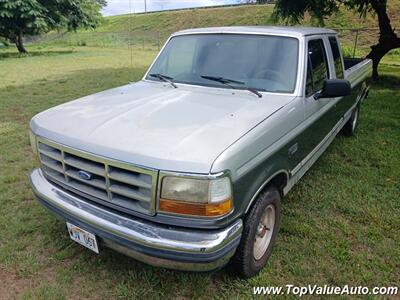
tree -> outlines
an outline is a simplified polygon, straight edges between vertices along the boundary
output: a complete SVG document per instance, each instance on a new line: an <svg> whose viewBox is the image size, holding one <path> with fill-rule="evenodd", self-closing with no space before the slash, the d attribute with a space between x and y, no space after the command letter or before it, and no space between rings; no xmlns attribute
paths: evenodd
<svg viewBox="0 0 400 300"><path fill-rule="evenodd" d="M365 17L367 13L373 13L377 16L380 34L379 40L377 44L371 46L371 50L367 57L373 60L373 78L378 79L378 66L382 58L390 51L400 47L400 40L391 24L390 19L387 13L387 0L295 0L278 0L275 7L274 12L275 18L285 20L294 23L299 23L306 12L316 19L322 24L325 17L329 16L338 11L341 5L360 14L360 16Z"/></svg>
<svg viewBox="0 0 400 300"><path fill-rule="evenodd" d="M71 31L80 28L95 28L98 24L101 18L100 9L106 4L106 0L0 0L0 36L5 38L15 44L20 53L27 53L23 43L23 37L45 33L57 29L65 28Z"/></svg>

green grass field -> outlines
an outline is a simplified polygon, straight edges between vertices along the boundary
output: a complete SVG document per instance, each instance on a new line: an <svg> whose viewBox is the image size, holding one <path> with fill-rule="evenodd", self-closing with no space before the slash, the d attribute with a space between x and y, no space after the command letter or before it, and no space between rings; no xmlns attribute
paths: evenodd
<svg viewBox="0 0 400 300"><path fill-rule="evenodd" d="M400 84L400 51L394 51L384 59L380 69L382 77L372 88L369 99L363 103L358 134L355 138L338 137L323 156L283 201L282 222L277 242L268 265L259 276L249 280L238 279L226 270L203 274L184 273L150 267L107 249L96 255L71 241L63 224L58 221L34 200L28 184L27 173L39 164L29 148L28 124L31 117L48 108L93 93L139 80L156 54L154 43L151 51L136 46L133 54L126 45L106 41L95 36L89 41L87 32L68 36L74 42L67 42L66 38L29 47L30 55L20 57L13 48L0 50L0 299L163 299L210 299L233 299L252 298L253 286L273 286L317 284L321 285L388 286L400 284ZM251 6L219 10L215 9L136 16L132 27L136 33L162 28L163 35L180 28L219 25L266 24L264 16L272 10L270 6ZM98 32L126 31L127 16L107 18ZM345 13L330 22L345 28L350 22ZM79 43L88 45L80 48Z"/></svg>
<svg viewBox="0 0 400 300"><path fill-rule="evenodd" d="M338 137L328 150L294 190L284 199L281 229L273 255L264 271L258 276L250 280L237 279L225 270L214 273L196 274L171 271L150 267L106 249L98 256L69 240L64 224L60 223L34 200L28 185L27 173L38 164L30 149L27 131L30 118L40 111L76 98L139 79L156 53L135 51L135 68L130 68L127 63L130 53L127 49L79 47L72 50L68 48L53 49L46 52L32 52L32 56L20 57L12 52L0 52L0 280L0 297L28 299L124 298L128 299L193 298L251 298L253 285L314 284L383 286L399 284L400 272L400 200L400 141L400 75L398 66L383 65L381 71L384 75L379 83L373 86L369 99L362 105L362 116L358 134L355 138Z"/></svg>

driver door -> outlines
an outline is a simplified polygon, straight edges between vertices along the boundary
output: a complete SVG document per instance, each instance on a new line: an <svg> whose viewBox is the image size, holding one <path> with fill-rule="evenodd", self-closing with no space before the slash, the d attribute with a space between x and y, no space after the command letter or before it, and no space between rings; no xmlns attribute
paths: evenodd
<svg viewBox="0 0 400 300"><path fill-rule="evenodd" d="M305 144L307 149L307 153L311 152L324 138L331 130L335 124L334 108L335 104L330 98L326 98L315 100L314 95L322 90L325 80L331 78L332 71L328 59L327 45L324 37L320 36L308 38L307 45L307 68L306 91L306 96L304 101L305 109L305 120L311 124L306 131L307 140Z"/></svg>

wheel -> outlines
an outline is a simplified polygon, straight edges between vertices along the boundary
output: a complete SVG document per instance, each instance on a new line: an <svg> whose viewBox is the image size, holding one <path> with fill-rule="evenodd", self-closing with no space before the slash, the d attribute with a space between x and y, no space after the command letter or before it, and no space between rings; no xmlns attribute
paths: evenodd
<svg viewBox="0 0 400 300"><path fill-rule="evenodd" d="M271 187L264 191L257 197L256 201L247 214L244 221L244 226L240 243L234 256L231 261L231 270L242 277L248 278L256 275L265 265L271 254L273 244L277 235L280 221L281 205L281 197L278 189Z"/></svg>
<svg viewBox="0 0 400 300"><path fill-rule="evenodd" d="M342 133L346 136L353 136L356 134L356 130L358 125L360 109L360 104L358 104L354 109L350 118L344 126L342 130Z"/></svg>

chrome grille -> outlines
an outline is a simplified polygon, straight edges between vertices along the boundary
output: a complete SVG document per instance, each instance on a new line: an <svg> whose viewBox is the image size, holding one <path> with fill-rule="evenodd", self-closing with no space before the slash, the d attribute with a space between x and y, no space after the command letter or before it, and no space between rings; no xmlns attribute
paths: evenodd
<svg viewBox="0 0 400 300"><path fill-rule="evenodd" d="M61 186L79 194L85 196L89 199L103 203L117 209L121 209L128 212L133 211L154 215L155 211L155 201L156 185L158 173L157 171L124 164L120 162L110 160L60 145L44 139L39 139L38 144L39 155L43 172L48 179ZM82 178L80 174L82 171L91 176L90 179Z"/></svg>

